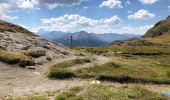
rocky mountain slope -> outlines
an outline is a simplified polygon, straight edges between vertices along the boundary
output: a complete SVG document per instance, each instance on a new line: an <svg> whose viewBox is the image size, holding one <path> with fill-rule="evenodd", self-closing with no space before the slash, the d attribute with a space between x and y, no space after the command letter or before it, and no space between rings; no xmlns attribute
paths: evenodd
<svg viewBox="0 0 170 100"><path fill-rule="evenodd" d="M164 20L160 21L154 25L154 27L147 31L145 35L144 34L143 38L154 37L158 37L166 34L170 34L170 16L168 17Z"/></svg>
<svg viewBox="0 0 170 100"><path fill-rule="evenodd" d="M48 61L47 59L51 59L59 57L69 56L73 55L73 51L71 51L66 47L60 44L56 43L43 39L39 37L33 33L17 25L12 24L4 21L0 21L0 55L0 60L6 62L7 62L12 59L6 58L5 59L4 52L8 55L13 54L17 56L16 53L17 54L22 55L26 58L27 56L33 60L35 64L40 64L44 63ZM18 59L17 57L15 58ZM66 54L67 52L67 56Z"/></svg>

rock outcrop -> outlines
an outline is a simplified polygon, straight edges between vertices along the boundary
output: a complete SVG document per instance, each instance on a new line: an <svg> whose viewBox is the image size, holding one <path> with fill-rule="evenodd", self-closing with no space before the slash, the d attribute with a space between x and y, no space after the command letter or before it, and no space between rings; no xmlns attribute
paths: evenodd
<svg viewBox="0 0 170 100"><path fill-rule="evenodd" d="M164 20L160 21L154 25L154 27L147 31L145 35L142 37L145 38L152 37L150 38L154 37L158 37L161 36L165 34L170 34L170 16L169 16Z"/></svg>

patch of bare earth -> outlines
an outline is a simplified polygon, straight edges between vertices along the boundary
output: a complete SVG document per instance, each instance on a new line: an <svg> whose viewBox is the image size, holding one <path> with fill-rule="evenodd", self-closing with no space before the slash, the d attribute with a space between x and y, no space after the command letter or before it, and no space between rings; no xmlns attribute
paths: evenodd
<svg viewBox="0 0 170 100"><path fill-rule="evenodd" d="M37 93L39 94L40 93L50 92L51 91L66 90L75 86L83 86L83 87L90 84L91 83L87 80L80 79L76 78L67 80L54 80L47 78L46 73L47 72L49 67L59 62L69 60L78 58L76 56L72 56L74 57L56 59L43 65L35 66L36 69L35 70L31 70L23 68L19 68L16 64L16 66L7 64L0 62L0 84L0 98L8 96L18 96L29 95L33 95ZM71 67L71 69L75 69L84 68L95 65L96 64L102 64L106 63L110 61L110 59L102 56L95 56L92 58L96 59L90 63L89 63L81 65L76 65L78 66Z"/></svg>
<svg viewBox="0 0 170 100"><path fill-rule="evenodd" d="M35 66L38 68L35 70L31 70L23 68L19 68L18 66L10 65L0 62L0 98L8 96L17 96L28 95L32 95L36 93L41 93L50 91L54 91L68 89L75 86L83 86L87 84L87 82L88 81L79 79L61 80L52 80L47 78L45 74L49 66L54 65L52 64L56 63L56 59L54 62L51 62L46 64L42 66ZM74 57L71 58L63 59L58 59L57 63L58 62L65 60L73 59Z"/></svg>

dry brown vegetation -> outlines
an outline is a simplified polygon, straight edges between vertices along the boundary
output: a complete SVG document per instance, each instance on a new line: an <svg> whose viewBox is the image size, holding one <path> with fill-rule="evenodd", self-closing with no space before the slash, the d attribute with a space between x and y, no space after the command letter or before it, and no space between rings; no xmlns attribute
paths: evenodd
<svg viewBox="0 0 170 100"><path fill-rule="evenodd" d="M0 61L11 64L18 64L22 67L34 65L34 62L32 58L24 55L25 54L19 53L15 53L6 51L0 50Z"/></svg>
<svg viewBox="0 0 170 100"><path fill-rule="evenodd" d="M0 23L0 32L8 31L9 32L18 32L31 36L36 37L38 36L28 30L20 26L9 23L6 22L1 20Z"/></svg>

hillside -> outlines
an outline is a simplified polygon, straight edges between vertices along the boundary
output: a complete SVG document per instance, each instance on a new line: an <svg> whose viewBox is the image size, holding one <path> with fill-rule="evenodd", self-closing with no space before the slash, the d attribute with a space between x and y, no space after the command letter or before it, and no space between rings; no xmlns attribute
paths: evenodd
<svg viewBox="0 0 170 100"><path fill-rule="evenodd" d="M82 69L83 67L87 67L96 64L94 63L102 64L109 61L108 60L108 59L102 56L90 56L83 52L78 52L70 49L60 44L43 39L37 36L33 33L17 25L12 24L1 20L0 43L0 92L0 100L24 100L24 99L19 98L21 97L14 99L13 97L19 96L34 95L38 93L42 94L45 93L45 94L50 93L57 91L64 91L74 87L80 86L84 86L88 85L89 81L87 80L80 79L60 80L51 79L48 74L51 69L51 66L55 66L59 63L61 63L60 66L64 66L69 67L74 66L77 70L81 65ZM59 76L64 77L70 76L70 73L65 72L67 73L62 74L62 70L60 73L59 71ZM26 99L25 100L49 100L49 98L47 99L35 99L30 96ZM63 67L63 71L65 70Z"/></svg>
<svg viewBox="0 0 170 100"><path fill-rule="evenodd" d="M10 23L0 20L0 32L5 32L5 31L9 32L13 32L16 33L17 32L25 34L31 36L36 37L38 36L28 30L23 28L23 27Z"/></svg>
<svg viewBox="0 0 170 100"><path fill-rule="evenodd" d="M154 27L147 31L145 35L144 34L143 38L156 37L158 37L163 35L168 34L170 35L170 16L168 17L164 20L160 21L154 25Z"/></svg>

